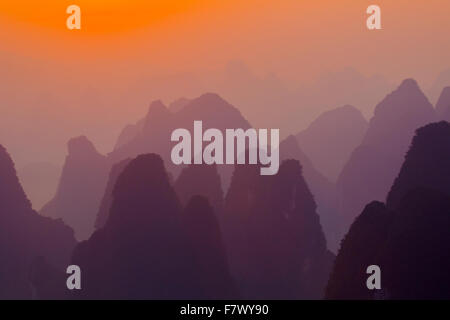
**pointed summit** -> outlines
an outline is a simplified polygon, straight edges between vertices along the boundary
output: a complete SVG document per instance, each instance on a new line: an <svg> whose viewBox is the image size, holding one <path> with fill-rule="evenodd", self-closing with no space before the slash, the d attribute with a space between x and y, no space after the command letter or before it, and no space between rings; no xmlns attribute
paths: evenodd
<svg viewBox="0 0 450 320"><path fill-rule="evenodd" d="M154 154L139 155L128 164L119 176L113 191L113 198L109 217L104 227L96 231L90 239L82 243L74 250L73 263L80 266L86 280L84 288L74 293L77 297L95 299L187 299L199 296L200 289L197 280L201 275L196 272L192 251L183 231L181 217L181 209L174 190L171 186L161 157ZM98 268L106 264L108 268Z"/></svg>
<svg viewBox="0 0 450 320"><path fill-rule="evenodd" d="M95 228L98 229L103 227L106 223L109 217L111 207L113 200L113 191L116 184L119 176L123 171L126 166L130 163L131 159L126 159L114 165L110 171L108 181L106 187L98 212L95 223Z"/></svg>
<svg viewBox="0 0 450 320"><path fill-rule="evenodd" d="M168 108L172 113L176 113L180 111L187 105L191 102L191 100L186 98L180 98L170 103L170 104Z"/></svg>
<svg viewBox="0 0 450 320"><path fill-rule="evenodd" d="M78 155L82 155L84 156L88 154L99 154L92 142L85 136L78 136L80 137L73 138L68 141L67 146L68 150L68 154L71 156Z"/></svg>
<svg viewBox="0 0 450 320"><path fill-rule="evenodd" d="M215 128L223 130L227 128L241 128L246 129L250 128L250 124L243 118L239 110L230 104L217 94L215 93L206 93L190 101L178 114L178 119L186 126L188 121L190 122L189 127L191 127L194 120L202 120L204 127Z"/></svg>
<svg viewBox="0 0 450 320"><path fill-rule="evenodd" d="M223 194L220 176L217 169L217 165L208 165L204 164L200 165L192 164L183 169L176 181L174 187L181 202L185 206L193 196L199 195L208 199L210 204L213 206L215 213L219 215L222 213L223 203Z"/></svg>
<svg viewBox="0 0 450 320"><path fill-rule="evenodd" d="M172 114L162 102L161 100L154 100L150 105L145 120L143 129L144 133L142 134L153 134L165 126L171 121Z"/></svg>
<svg viewBox="0 0 450 320"><path fill-rule="evenodd" d="M436 120L434 109L415 81L411 79L407 79L394 91L388 95L376 106L375 113L370 121L369 128L361 145L354 150L339 176L337 184L339 196L340 212L343 223L343 231L347 230L353 220L364 208L367 203L375 200L384 201L401 167L404 157L412 140L416 129Z"/></svg>
<svg viewBox="0 0 450 320"><path fill-rule="evenodd" d="M366 285L367 275L366 271L368 266L374 264L380 264L379 256L380 246L386 238L390 221L390 215L384 203L375 201L368 204L357 218L353 222L350 229L342 241L341 247L335 261L326 290L325 298L335 300L358 299L372 299L374 295L373 291L368 290Z"/></svg>
<svg viewBox="0 0 450 320"><path fill-rule="evenodd" d="M72 139L68 142L68 151L56 194L40 211L41 215L57 218L61 218L74 229L76 237L81 240L87 239L94 230L94 224L101 199L101 195L104 191L109 170L109 166L106 157L100 154L93 145L85 136Z"/></svg>
<svg viewBox="0 0 450 320"><path fill-rule="evenodd" d="M368 123L359 110L352 106L348 105L343 106L324 112L311 123L308 128L296 135L300 146L318 170L326 176L331 181L335 181L350 156L351 152L360 144L368 128Z"/></svg>
<svg viewBox="0 0 450 320"><path fill-rule="evenodd" d="M406 91L415 90L420 90L419 86L416 80L411 78L407 78L409 79L404 79L398 88L398 90L408 90Z"/></svg>
<svg viewBox="0 0 450 320"><path fill-rule="evenodd" d="M12 209L16 211L31 210L31 204L19 182L13 162L11 158L4 147L0 143L0 178L1 176L0 185L0 216L5 215L13 214Z"/></svg>
<svg viewBox="0 0 450 320"><path fill-rule="evenodd" d="M373 118L370 121L370 125L364 140L362 144L386 143L385 139L396 131L402 130L409 131L408 139L418 127L427 123L435 120L435 114L434 109L428 99L421 90L416 81L412 79L405 79L397 89L388 95L376 106ZM410 141L406 141L408 144Z"/></svg>
<svg viewBox="0 0 450 320"><path fill-rule="evenodd" d="M62 271L68 264L70 254L76 243L73 235L73 231L59 220L43 217L33 210L18 180L13 162L5 148L0 145L0 238L0 300L21 299L33 299L32 285L30 275L33 261L39 257L46 260L48 264ZM38 298L43 298L37 291ZM64 286L63 281L59 287Z"/></svg>
<svg viewBox="0 0 450 320"><path fill-rule="evenodd" d="M418 129L399 174L395 181L387 198L387 204L389 208L394 208L399 204L401 200L410 190L420 187L425 187L434 189L450 195L450 130L450 123L443 121L438 123L433 123Z"/></svg>
<svg viewBox="0 0 450 320"><path fill-rule="evenodd" d="M153 153L159 154L163 158L168 171L175 177L179 174L181 170L180 166L174 165L171 160L171 150L173 145L170 141L171 134L175 129L182 128L193 130L194 120L202 121L203 129L215 128L223 131L230 128L241 128L245 130L251 127L249 123L242 115L239 110L230 104L218 95L214 93L207 93L188 101L183 101L184 106L177 112L173 113L163 106L161 102L154 102L155 113L151 112L147 115L146 120L145 129L140 131L137 135L119 148L110 153L108 157L111 163L117 163L128 158L134 158L140 154ZM233 168L233 166L222 165L218 168L224 187L228 186Z"/></svg>
<svg viewBox="0 0 450 320"><path fill-rule="evenodd" d="M447 121L450 121L450 87L445 87L442 92L436 105L436 111L438 115L438 116Z"/></svg>
<svg viewBox="0 0 450 320"><path fill-rule="evenodd" d="M151 102L148 111L148 115L150 116L153 114L164 113L169 110L167 108L161 100L155 100Z"/></svg>
<svg viewBox="0 0 450 320"><path fill-rule="evenodd" d="M321 219L322 226L327 238L329 247L333 251L337 251L338 245L340 240L336 232L337 222L338 218L336 210L336 197L334 185L316 169L310 159L302 151L296 138L292 134L280 143L280 159L283 160L293 159L298 160L301 166L302 174L306 182L312 193L317 204L317 211Z"/></svg>
<svg viewBox="0 0 450 320"><path fill-rule="evenodd" d="M228 107L232 106L216 93L205 93L203 94L197 98L193 99L190 104L197 106L198 107L203 107L207 108L208 106L213 107Z"/></svg>
<svg viewBox="0 0 450 320"><path fill-rule="evenodd" d="M179 202L174 190L170 185L168 176L164 166L163 161L159 155L153 154L147 154L138 156L128 164L119 176L113 191L113 202L109 219L107 223L116 224L120 222L130 221L134 223L139 220L148 221L148 219L173 219L173 216L180 208Z"/></svg>
<svg viewBox="0 0 450 320"><path fill-rule="evenodd" d="M183 229L185 230L186 240L192 249L195 266L199 276L196 280L200 283L201 290L199 298L208 299L228 299L237 298L237 292L229 268L224 244L222 238L220 226L215 214L207 199L201 196L194 196L189 201L183 213Z"/></svg>
<svg viewBox="0 0 450 320"><path fill-rule="evenodd" d="M315 201L301 173L302 169L297 160L288 160L283 162L277 175L271 176L260 176L258 166L246 165L236 165L231 184L225 200L224 233L229 252L231 269L245 299L284 299L319 298L322 294L327 278L333 255L327 251L325 239L316 210Z"/></svg>

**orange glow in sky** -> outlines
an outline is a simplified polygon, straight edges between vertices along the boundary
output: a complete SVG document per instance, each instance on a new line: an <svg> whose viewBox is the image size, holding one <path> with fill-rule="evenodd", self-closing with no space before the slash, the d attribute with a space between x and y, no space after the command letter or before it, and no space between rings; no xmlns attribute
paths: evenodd
<svg viewBox="0 0 450 320"><path fill-rule="evenodd" d="M145 114L149 101L161 98L167 102L183 96L193 97L212 90L229 98L227 92L236 93L236 103L251 121L262 114L255 104L246 106L246 97L259 97L259 92L248 87L252 81L262 86L278 79L287 92L307 91L324 74L333 73L349 67L368 77L380 75L392 83L398 83L406 78L415 78L426 88L430 88L441 72L450 68L450 31L450 0L81 0L0 0L0 95L8 96L0 103L0 137L8 136L11 141L23 139L23 144L17 144L15 151L18 155L30 147L28 140L30 136L36 137L36 151L46 136L48 145L64 155L61 146L72 136L85 133L107 146L113 144L118 129L126 123L131 123ZM381 7L382 30L369 31L366 26L366 8L375 3ZM229 61L239 61L250 70L250 79L238 76L240 82L227 82ZM81 7L81 30L69 30L65 24L69 16L65 11L71 4ZM298 101L299 119L309 112L309 101ZM40 129L39 133L29 133L30 128ZM270 127L279 126L270 119ZM269 124L254 122L264 128ZM286 92L280 89L280 97Z"/></svg>
<svg viewBox="0 0 450 320"><path fill-rule="evenodd" d="M191 9L205 1L197 0L73 0L69 1L41 0L37 1L33 0L17 0L13 1L3 1L0 5L0 12L6 16L16 20L56 30L64 28L67 17L66 13L66 9L69 5L76 4L82 9L83 24L82 31L92 33L107 33L121 31L125 31L147 26L171 16Z"/></svg>

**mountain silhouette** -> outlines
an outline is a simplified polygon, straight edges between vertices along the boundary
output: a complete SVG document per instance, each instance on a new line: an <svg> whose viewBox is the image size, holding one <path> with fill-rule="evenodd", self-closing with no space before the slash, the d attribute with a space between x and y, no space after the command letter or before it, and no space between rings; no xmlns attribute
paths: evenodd
<svg viewBox="0 0 450 320"><path fill-rule="evenodd" d="M448 254L450 247L450 218L449 159L448 148L450 140L450 124L446 122L430 124L418 129L398 175L387 198L387 205L377 202L368 205L359 217L357 217L343 241L327 289L327 299L448 299L450 295L450 277L448 273L450 262ZM380 266L382 274L382 290L368 291L364 283L369 275L365 274L366 267L373 264Z"/></svg>
<svg viewBox="0 0 450 320"><path fill-rule="evenodd" d="M360 111L351 105L346 105L323 113L308 126L309 127L296 135L302 149L308 156L317 169L331 181L336 181L339 174L355 148L360 145L369 125Z"/></svg>
<svg viewBox="0 0 450 320"><path fill-rule="evenodd" d="M73 255L73 263L79 265L83 271L83 278L86 284L82 291L74 293L75 297L83 298L134 299L184 299L211 298L231 295L231 283L227 277L226 258L221 254L220 235L210 207L205 205L204 200L190 202L183 216L180 203L171 185L161 157L155 154L139 155L127 165L117 179L112 195L113 199L109 216L105 225L94 233L90 239L77 245ZM216 259L208 273L204 273L209 258ZM205 240L203 249L197 246L201 238ZM215 287L214 282L220 283L222 287ZM198 226L193 225L194 221L199 222ZM217 273L213 280L212 272Z"/></svg>
<svg viewBox="0 0 450 320"><path fill-rule="evenodd" d="M450 121L450 87L445 87L442 91L442 92L437 103L436 104L436 111L439 117L444 120L446 121Z"/></svg>
<svg viewBox="0 0 450 320"><path fill-rule="evenodd" d="M73 235L73 231L60 220L43 217L33 210L18 180L13 162L5 148L0 145L0 224L1 228L0 237L0 299L13 299L50 298L50 295L39 296L40 291L36 288L30 276L34 262L38 259L45 260L47 264L58 270L65 270L69 262L70 254L76 243ZM65 285L64 281L61 285Z"/></svg>
<svg viewBox="0 0 450 320"><path fill-rule="evenodd" d="M376 106L375 113L370 122L368 130L360 146L354 150L338 179L337 186L339 197L339 209L342 220L341 230L345 231L354 219L362 210L366 204L374 200L383 201L400 169L405 154L417 128L434 121L435 117L434 109L413 79L406 79L399 87Z"/></svg>
<svg viewBox="0 0 450 320"><path fill-rule="evenodd" d="M438 123L433 123L418 129L411 145L399 174L394 183L387 197L387 206L394 209L400 202L403 197L412 189L420 187L425 187L441 191L450 195L450 123L442 121Z"/></svg>
<svg viewBox="0 0 450 320"><path fill-rule="evenodd" d="M367 206L361 215L356 218L342 244L327 289L326 298L331 299L446 299L450 299L450 277L448 273L450 266L450 259L448 255L450 248L450 199L448 195L434 189L422 188L416 188L408 192L402 199L394 210L389 210L381 203L375 202ZM370 265L379 265L381 272L381 290L368 290L366 286L366 280L369 276L365 269Z"/></svg>
<svg viewBox="0 0 450 320"><path fill-rule="evenodd" d="M247 299L284 299L317 298L323 296L323 291L334 256L327 250L325 237L321 228L314 200L303 178L301 166L297 160L288 160L283 162L277 175L271 176L259 176L259 167L254 165L236 165L231 184L225 200L224 232L229 254L231 269L243 297Z"/></svg>
<svg viewBox="0 0 450 320"><path fill-rule="evenodd" d="M442 116L450 106L450 87L444 87L440 95L435 107L436 111L439 116Z"/></svg>
<svg viewBox="0 0 450 320"><path fill-rule="evenodd" d="M125 126L122 130L117 139L114 149L118 149L124 145L128 143L141 131L143 127L145 122L145 117L134 124L130 124Z"/></svg>
<svg viewBox="0 0 450 320"><path fill-rule="evenodd" d="M237 291L228 266L226 251L222 238L220 226L213 209L206 198L201 196L193 196L185 207L182 218L183 226L186 236L186 240L193 252L193 261L195 265L196 272L200 276L196 279L201 289L199 298L214 299L230 299L238 297Z"/></svg>
<svg viewBox="0 0 450 320"><path fill-rule="evenodd" d="M55 197L43 207L40 213L46 216L60 217L74 229L77 238L81 240L87 239L92 233L95 227L101 226L105 221L109 204L108 195L111 191L114 181L107 185L108 177L113 165L127 159L131 159L141 154L154 153L161 155L165 162L170 177L177 177L183 167L172 164L170 156L172 145L170 138L172 131L178 128L192 129L194 120L202 120L204 131L208 128L217 128L223 130L227 128L240 128L247 129L251 126L241 115L239 111L216 94L206 93L195 99L187 101L183 108L174 114L159 100L152 102L145 118L130 127L126 127L117 141L115 149L105 157L97 152L91 142L84 137L75 138L69 141L69 150ZM233 170L233 165L223 165L219 169L222 178L223 188L228 184ZM114 174L109 178L114 180Z"/></svg>
<svg viewBox="0 0 450 320"><path fill-rule="evenodd" d="M176 100L169 104L168 108L172 113L176 113L182 110L185 106L191 102L191 100L186 98L180 98Z"/></svg>
<svg viewBox="0 0 450 320"><path fill-rule="evenodd" d="M386 294L390 299L450 299L450 276L448 270L450 270L450 258L448 254L450 250L450 196L435 189L423 188L415 188L406 194L395 210L394 216L386 242L381 264L384 271L385 269Z"/></svg>
<svg viewBox="0 0 450 320"><path fill-rule="evenodd" d="M247 120L242 116L238 109L227 102L218 95L213 93L205 93L197 98L187 101L183 101L183 106L177 112L173 112L169 109L160 101L155 101L151 104L142 129L131 141L116 149L108 155L111 163L116 163L127 158L133 158L140 154L147 153L155 153L161 155L165 162L168 170L176 178L181 170L180 166L173 165L170 157L170 153L173 145L170 138L173 130L180 128L185 128L192 131L194 121L198 120L202 121L204 131L210 128L216 128L223 131L228 128L238 128L247 129L251 127ZM223 187L226 188L229 184L233 168L233 165L222 165L218 168L222 178Z"/></svg>
<svg viewBox="0 0 450 320"><path fill-rule="evenodd" d="M183 206L186 206L193 196L199 195L208 199L216 214L221 215L223 208L223 199L224 197L222 189L221 180L216 165L201 164L201 165L192 164L184 168L174 184L174 188Z"/></svg>
<svg viewBox="0 0 450 320"><path fill-rule="evenodd" d="M103 197L101 201L97 216L95 223L95 228L97 229L103 227L108 219L110 210L113 200L113 191L116 184L119 176L125 168L130 163L131 159L126 159L118 163L113 166L110 172Z"/></svg>
<svg viewBox="0 0 450 320"><path fill-rule="evenodd" d="M108 162L106 157L97 152L93 144L86 137L82 136L77 138L71 139L68 143L68 152L63 169L56 194L53 199L49 202L41 209L40 213L45 216L61 218L74 229L76 238L82 240L87 239L92 233L94 229L94 225L101 199L101 195L104 191L109 169Z"/></svg>
<svg viewBox="0 0 450 320"><path fill-rule="evenodd" d="M349 231L342 241L341 247L335 261L333 269L327 286L326 295L326 299L373 299L373 291L368 290L366 284L366 280L368 276L366 272L368 266L373 265L379 265L382 252L380 247L386 238L391 217L384 203L374 201L366 206L362 213L357 217L351 226Z"/></svg>
<svg viewBox="0 0 450 320"><path fill-rule="evenodd" d="M338 218L335 188L334 184L332 183L318 171L310 160L303 152L299 146L298 142L295 137L291 135L280 143L280 159L285 160L294 159L299 161L302 167L302 173L307 184L311 191L317 205L317 212L320 217L322 228L325 233L330 250L337 251L340 238L338 237L339 233L336 233L336 225L338 225Z"/></svg>

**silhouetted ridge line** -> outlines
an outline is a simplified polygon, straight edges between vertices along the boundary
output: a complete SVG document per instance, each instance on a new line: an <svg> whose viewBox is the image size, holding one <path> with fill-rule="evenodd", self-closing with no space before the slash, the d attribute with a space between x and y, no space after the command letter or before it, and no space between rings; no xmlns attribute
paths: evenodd
<svg viewBox="0 0 450 320"><path fill-rule="evenodd" d="M244 298L253 299L292 299L321 297L332 261L334 256L326 249L326 241L319 222L319 217L315 211L316 205L302 176L300 164L295 160L283 161L277 176L260 176L258 165L236 165L231 184L225 200L224 232L229 254L232 273Z"/></svg>
<svg viewBox="0 0 450 320"><path fill-rule="evenodd" d="M106 224L95 232L91 238L77 246L73 256L73 262L82 268L86 285L82 291L73 293L75 297L86 298L159 299L209 299L234 297L236 293L233 287L226 262L225 251L221 244L220 230L213 212L204 198L191 201L183 215L181 206L174 190L171 185L161 157L155 154L145 154L137 157L129 162L119 175L112 194L112 203ZM106 269L98 267L108 265Z"/></svg>
<svg viewBox="0 0 450 320"><path fill-rule="evenodd" d="M0 145L0 234L0 299L29 299L33 298L46 299L55 299L65 283L55 283L56 290L46 290L41 286L47 284L47 275L33 269L36 260L40 260L50 268L61 271L68 265L70 254L76 242L73 236L73 231L61 221L40 216L34 211L21 186L17 177L13 162L5 148ZM36 279L41 279L41 282L35 282ZM36 273L36 277L29 276Z"/></svg>
<svg viewBox="0 0 450 320"><path fill-rule="evenodd" d="M342 223L340 229L343 236L353 220L363 209L366 204L374 200L384 201L401 167L404 158L413 137L416 129L431 122L435 121L436 117L434 108L420 89L416 81L412 79L405 79L397 89L388 95L376 106L374 115L370 121L368 130L360 146L354 150L349 160L342 171L338 179L337 186L339 197L339 209Z"/></svg>
<svg viewBox="0 0 450 320"><path fill-rule="evenodd" d="M405 158L405 161L398 176L395 181L387 198L387 206L394 209L409 190L419 187L426 187L438 190L450 195L450 123L443 121L438 123L433 123L418 129L411 146Z"/></svg>
<svg viewBox="0 0 450 320"><path fill-rule="evenodd" d="M201 196L193 196L184 209L182 221L187 241L192 249L194 262L196 271L199 275L197 280L200 285L200 298L215 299L235 299L239 296L229 269L225 247L222 238L220 226L213 209L206 198Z"/></svg>
<svg viewBox="0 0 450 320"><path fill-rule="evenodd" d="M450 124L446 122L430 124L418 129L400 172L392 187L387 200L387 206L377 202L368 205L360 216L356 218L342 244L327 289L327 297L331 299L450 299L450 293L450 257L448 253L450 249L450 181L449 166ZM382 290L369 291L365 286L365 280L368 276L363 273L369 265L376 265L381 268Z"/></svg>
<svg viewBox="0 0 450 320"><path fill-rule="evenodd" d="M45 216L61 218L74 229L77 238L83 240L88 238L93 232L97 213L99 209L102 194L104 193L107 178L109 170L109 166L107 158L98 152L92 143L86 137L83 136L71 139L68 143L68 150L56 195L41 209L40 213Z"/></svg>

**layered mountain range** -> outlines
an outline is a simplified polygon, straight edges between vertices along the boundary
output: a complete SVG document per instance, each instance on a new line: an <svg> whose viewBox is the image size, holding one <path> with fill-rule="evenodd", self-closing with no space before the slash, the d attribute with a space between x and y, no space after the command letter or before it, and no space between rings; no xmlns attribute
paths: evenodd
<svg viewBox="0 0 450 320"><path fill-rule="evenodd" d="M332 299L450 299L450 277L448 273L450 266L450 199L450 123L441 121L418 129L400 171L387 196L386 204L377 201L369 203L354 221L342 244L327 289L327 298ZM378 265L381 270L382 290L368 290L366 286L366 268L370 265Z"/></svg>

